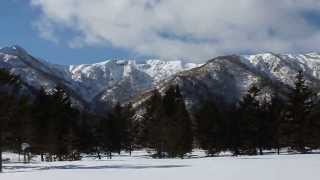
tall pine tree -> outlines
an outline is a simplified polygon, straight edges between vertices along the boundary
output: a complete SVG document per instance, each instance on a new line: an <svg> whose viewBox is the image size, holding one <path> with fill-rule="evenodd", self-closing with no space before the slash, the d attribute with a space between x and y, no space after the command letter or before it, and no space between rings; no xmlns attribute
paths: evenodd
<svg viewBox="0 0 320 180"><path fill-rule="evenodd" d="M239 115L240 113L239 122L239 126L240 130L239 134L240 140L240 150L242 150L242 153L251 154L257 154L256 149L258 145L258 132L259 134L258 124L260 120L259 116L260 106L259 102L257 98L260 93L260 89L255 85L253 85L248 91L248 92L239 103Z"/></svg>
<svg viewBox="0 0 320 180"><path fill-rule="evenodd" d="M165 127L163 136L165 137L165 150L169 157L183 157L187 153L192 152L193 142L193 138L192 125L190 117L185 105L184 99L181 94L179 86L170 86L166 92L163 98L164 116L164 127Z"/></svg>
<svg viewBox="0 0 320 180"><path fill-rule="evenodd" d="M5 128L7 125L8 121L14 112L12 110L14 105L14 100L13 95L9 93L15 92L19 87L19 79L18 77L3 69L0 69L0 103L1 101L0 108L0 172L2 172L2 152L4 136Z"/></svg>
<svg viewBox="0 0 320 180"><path fill-rule="evenodd" d="M314 95L313 91L309 88L304 78L303 72L300 70L296 76L294 89L293 90L289 97L287 109L287 114L286 119L287 125L288 123L287 129L289 137L288 139L290 147L300 152L305 153L307 152L306 145L307 147L307 139L310 138L310 125L309 116L311 112L314 105Z"/></svg>
<svg viewBox="0 0 320 180"><path fill-rule="evenodd" d="M199 145L202 149L206 150L207 154L211 156L216 154L223 150L225 150L226 146L226 123L224 123L224 120L220 111L214 103L206 102L207 103L203 103L202 107L195 113L195 134L197 141Z"/></svg>
<svg viewBox="0 0 320 180"><path fill-rule="evenodd" d="M139 124L139 144L145 147L155 150L156 152L155 156L160 158L164 156L165 137L163 136L165 132L165 128L164 115L164 110L162 102L162 97L160 93L156 90L154 90L150 99L146 102L145 107L146 105L146 111L142 120Z"/></svg>

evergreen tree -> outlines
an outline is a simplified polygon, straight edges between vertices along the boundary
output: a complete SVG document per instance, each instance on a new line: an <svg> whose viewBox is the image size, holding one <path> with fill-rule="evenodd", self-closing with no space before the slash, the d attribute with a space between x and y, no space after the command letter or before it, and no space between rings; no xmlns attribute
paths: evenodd
<svg viewBox="0 0 320 180"><path fill-rule="evenodd" d="M229 109L224 111L225 115L226 113L224 120L226 123L226 144L227 142L226 148L228 149L236 156L240 154L241 137L240 135L241 131L240 126L240 118L239 118L241 114L236 106L231 106L227 108Z"/></svg>
<svg viewBox="0 0 320 180"><path fill-rule="evenodd" d="M11 74L7 71L3 69L0 69L0 103L1 101L0 110L0 172L2 172L2 152L5 129L7 126L8 121L12 115L12 109L14 106L14 100L12 94L9 93L11 92L15 92L19 87L19 78L16 76Z"/></svg>
<svg viewBox="0 0 320 180"><path fill-rule="evenodd" d="M78 111L72 108L70 99L68 95L61 86L57 86L51 93L52 94L47 94L43 89L39 91L34 104L34 111L35 117L33 121L33 133L34 131L33 140L33 145L35 152L40 154L42 160L44 160L44 156L47 152L47 156L46 158L48 161L69 159L71 157L75 157L71 155L78 150L79 144L79 139L77 133L77 127L79 123L76 122L79 118Z"/></svg>
<svg viewBox="0 0 320 180"><path fill-rule="evenodd" d="M213 103L205 102L207 103L203 103L203 105L197 113L195 113L195 134L197 141L202 149L206 150L208 155L213 155L223 150L225 150L226 146L226 130L224 120L222 116L220 111L214 103Z"/></svg>
<svg viewBox="0 0 320 180"><path fill-rule="evenodd" d="M240 149L241 149L243 153L253 154L257 154L256 149L258 145L258 135L259 131L258 125L260 120L259 116L260 106L259 102L257 98L260 92L260 90L257 86L253 85L248 91L248 92L239 103L239 115L240 113L239 121L240 135L239 133L240 141Z"/></svg>
<svg viewBox="0 0 320 180"><path fill-rule="evenodd" d="M69 128L68 132L67 133L64 137L64 143L66 146L65 159L63 160L70 160L72 161L79 160L81 159L80 154L79 148L80 144L80 139L77 133L75 128Z"/></svg>
<svg viewBox="0 0 320 180"><path fill-rule="evenodd" d="M79 120L78 132L79 136L79 149L80 151L85 153L89 153L93 152L96 142L94 134L95 126L96 123L97 125L97 117L85 112L81 112L81 114Z"/></svg>
<svg viewBox="0 0 320 180"><path fill-rule="evenodd" d="M185 103L178 86L170 86L166 92L163 98L157 90L154 90L152 96L146 104L146 112L144 118L140 124L140 142L144 142L145 146L152 149L156 152L154 156L160 158L165 156L174 157L183 157L186 153L191 152L193 143L193 136L192 125L188 111L186 109Z"/></svg>
<svg viewBox="0 0 320 180"><path fill-rule="evenodd" d="M112 131L113 129L109 127L111 127L110 122L108 119L104 118L100 118L98 123L96 125L95 129L93 133L93 138L94 150L96 153L98 157L98 159L101 159L101 151L103 151L107 152L110 159L111 159L112 152L111 135L113 133Z"/></svg>
<svg viewBox="0 0 320 180"><path fill-rule="evenodd" d="M110 137L112 149L112 152L116 152L116 153L120 154L122 149L123 149L123 144L125 133L125 129L123 129L125 126L126 120L123 114L123 109L119 102L115 106L109 116L109 118L110 124L109 122L110 128L109 127L110 131L111 132Z"/></svg>
<svg viewBox="0 0 320 180"><path fill-rule="evenodd" d="M276 93L274 93L271 97L271 101L269 104L267 111L268 121L271 122L271 128L269 125L270 130L269 131L271 135L271 146L275 149L277 149L277 153L280 154L280 149L283 147L287 147L287 140L285 132L285 125L284 121L285 113L285 103L283 99Z"/></svg>
<svg viewBox="0 0 320 180"><path fill-rule="evenodd" d="M257 120L256 124L257 128L256 137L256 144L260 155L263 155L263 151L264 149L268 149L269 150L273 148L274 142L273 144L274 136L273 138L274 132L273 128L276 128L274 123L278 120L272 118L277 118L272 116L273 115L271 111L271 103L273 103L268 101L270 100L264 99L261 103L261 104L257 110ZM279 117L282 114L278 114Z"/></svg>
<svg viewBox="0 0 320 180"><path fill-rule="evenodd" d="M306 140L308 139L311 131L310 122L308 118L314 105L314 94L307 84L304 78L302 70L301 72L300 70L296 76L295 86L292 92L289 97L287 109L287 115L286 120L289 125L287 130L289 135L289 144L293 149L303 153L307 152L306 148L307 144Z"/></svg>
<svg viewBox="0 0 320 180"><path fill-rule="evenodd" d="M32 145L33 153L40 154L41 156L41 160L44 161L44 157L45 153L49 151L48 148L47 143L49 127L49 122L48 117L49 119L52 114L50 113L51 109L50 104L51 104L50 97L45 91L42 87L38 92L36 96L34 101L33 110L32 115L33 113L32 128Z"/></svg>
<svg viewBox="0 0 320 180"><path fill-rule="evenodd" d="M308 139L306 139L308 147L312 148L313 149L319 149L320 147L320 110L320 104L318 99L317 102L312 112L308 118L309 122L309 128Z"/></svg>
<svg viewBox="0 0 320 180"><path fill-rule="evenodd" d="M19 153L19 156L21 153L21 147L22 143L24 143L31 144L32 136L32 121L31 123L32 117L32 109L30 103L30 99L26 97L21 97L17 100L17 104L14 109L14 113L9 123L8 124L8 129L10 129L10 137L11 143L13 146L14 151Z"/></svg>
<svg viewBox="0 0 320 180"><path fill-rule="evenodd" d="M155 156L161 158L164 156L164 147L165 143L164 139L165 129L164 115L164 109L162 103L162 98L160 93L156 90L154 90L150 99L146 102L145 107L146 105L146 112L144 115L144 117L140 123L139 132L139 143L144 147L151 148L149 149L154 149L156 152Z"/></svg>
<svg viewBox="0 0 320 180"><path fill-rule="evenodd" d="M188 112L186 109L185 103L180 91L179 86L171 86L166 92L163 98L163 104L165 116L164 117L164 132L163 136L165 137L165 141L164 148L167 153L169 157L183 157L187 153L192 151L193 140L193 136L191 120Z"/></svg>
<svg viewBox="0 0 320 180"><path fill-rule="evenodd" d="M122 146L125 151L129 152L130 155L130 157L132 152L134 144L134 137L136 134L135 124L134 117L134 112L132 109L132 104L130 103L124 107L123 108L122 112L123 120L124 121L123 126L121 129L123 138L122 141Z"/></svg>
<svg viewBox="0 0 320 180"><path fill-rule="evenodd" d="M102 118L99 123L94 134L96 141L96 151L97 149L99 159L101 158L100 154L100 150L104 150L108 155L111 160L112 157L112 152L116 152L116 153L120 154L122 150L128 150L131 154L132 148L131 133L131 107L127 106L123 107L118 102L106 118Z"/></svg>
<svg viewBox="0 0 320 180"><path fill-rule="evenodd" d="M51 108L53 115L50 119L52 125L52 129L48 132L53 133L49 135L52 139L53 145L54 146L52 150L56 154L58 159L62 160L67 157L73 152L78 150L78 145L76 148L75 144L78 144L79 139L74 136L77 136L73 133L77 132L74 129L77 125L76 119L77 121L79 112L72 108L70 99L68 95L62 87L58 86L54 89L54 92L51 97L53 106ZM74 137L72 140L66 140L65 136L69 135ZM73 147L72 152L68 151L68 147ZM71 143L73 144L68 144Z"/></svg>

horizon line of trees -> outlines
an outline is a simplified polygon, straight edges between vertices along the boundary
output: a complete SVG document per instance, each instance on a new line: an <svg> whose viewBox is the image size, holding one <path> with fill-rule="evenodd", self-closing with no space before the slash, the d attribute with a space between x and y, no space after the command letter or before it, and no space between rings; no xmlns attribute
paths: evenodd
<svg viewBox="0 0 320 180"><path fill-rule="evenodd" d="M17 94L20 88L19 78L4 70L0 70L0 158L2 150L10 150L18 153L22 153L26 156L33 154L40 155L42 161L80 160L80 153L95 153L100 160L102 153L106 153L110 159L113 153L119 153L124 150L131 153L132 150L144 148L152 150L154 158L175 157L183 157L194 148L201 148L210 156L218 155L221 151L229 151L236 155L247 154L251 155L262 154L264 150L276 149L279 154L282 147L301 153L307 153L320 147L320 105L316 95L306 83L302 72L298 73L295 79L295 86L286 99L275 93L262 100L260 87L253 85L239 102L233 106L223 107L213 101L204 102L192 115L188 112L182 95L179 86L171 86L162 94L155 90L145 104L145 111L139 119L131 104L124 105L118 104L103 116L99 116L73 108L70 98L61 86L57 86L52 93L47 93L42 88L33 99ZM22 143L28 143L28 148L22 152L21 147Z"/></svg>

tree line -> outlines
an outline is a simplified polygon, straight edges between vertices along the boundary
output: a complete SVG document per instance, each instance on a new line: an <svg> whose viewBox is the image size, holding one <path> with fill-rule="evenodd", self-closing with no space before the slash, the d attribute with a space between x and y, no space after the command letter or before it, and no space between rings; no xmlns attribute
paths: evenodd
<svg viewBox="0 0 320 180"><path fill-rule="evenodd" d="M231 151L234 155L245 154L253 155L260 154L262 155L264 150L275 150L279 154L281 149L297 153L308 153L315 149L319 149L320 145L320 106L316 93L311 90L308 86L301 71L296 76L293 90L289 93L288 97L285 98L276 93L271 94L268 98L261 99L261 89L254 85L249 89L247 93L238 104L235 108L223 109L219 108L218 105L211 102L205 103L201 109L196 113L196 123L195 128L197 140L201 148L206 150L209 155L215 155L223 151Z"/></svg>
<svg viewBox="0 0 320 180"><path fill-rule="evenodd" d="M214 101L203 102L194 113L189 113L179 86L171 86L161 94L157 89L153 91L151 96L144 105L144 111L139 113L135 111L131 104L122 105L118 103L112 110L100 115L93 114L73 107L69 96L62 87L58 86L48 93L43 88L32 98L17 93L21 87L20 78L0 69L0 151L7 150L22 153L26 156L41 155L41 161L80 160L80 153L94 154L99 158L106 153L112 159L112 153L131 152L136 149L149 149L154 158L175 157L183 157L194 148L201 148L210 156L219 155L220 152L230 151L235 155L248 154L252 155L261 154L266 150L275 150L279 153L284 147L289 151L307 153L320 147L320 123L318 119L320 114L320 108L317 96L306 83L302 72L298 73L295 79L295 86L286 98L276 93L264 98L259 86L253 85L239 102L231 106L224 106ZM23 153L20 146L24 143L30 145Z"/></svg>

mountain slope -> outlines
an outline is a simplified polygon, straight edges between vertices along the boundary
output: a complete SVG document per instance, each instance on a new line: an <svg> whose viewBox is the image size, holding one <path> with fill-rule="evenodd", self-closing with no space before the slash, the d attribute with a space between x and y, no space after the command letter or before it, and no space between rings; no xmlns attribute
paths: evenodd
<svg viewBox="0 0 320 180"><path fill-rule="evenodd" d="M64 66L51 64L45 61L35 58L29 54L19 46L13 46L0 49L0 68L4 68L21 77L27 90L31 93L43 87L48 91L58 85L63 86L69 93L76 104L84 108L89 108L94 111L105 108L104 104L112 105L117 102L124 102L133 101L138 104L148 97L150 90L157 88L161 90L165 89L170 85L179 85L188 103L195 105L200 102L214 98L226 103L233 103L239 100L246 92L252 84L259 84L263 89L263 95L267 95L275 91L283 95L287 93L293 85L295 76L299 70L303 70L307 80L315 89L319 89L320 85L320 54L316 53L302 54L295 55L289 54L278 54L270 53L251 55L235 55L219 57L213 59L204 64L183 63L182 61L174 61L148 60L144 62L137 62L133 60L108 60L100 63Z"/></svg>
<svg viewBox="0 0 320 180"><path fill-rule="evenodd" d="M36 89L43 87L48 91L58 85L62 85L70 94L74 100L78 104L83 107L99 108L95 106L106 102L112 105L119 101L121 102L126 101L143 91L154 87L160 81L168 78L178 72L196 67L196 64L188 63L184 63L180 61L171 61L149 60L144 63L138 63L132 60L125 61L123 60L108 60L104 62L94 64L72 65L68 66L54 65L36 58L32 56L19 46L13 46L0 49L0 68L4 68L21 77L22 79L29 88Z"/></svg>
<svg viewBox="0 0 320 180"><path fill-rule="evenodd" d="M44 61L35 58L26 52L25 50L18 46L13 46L11 47L7 47L0 49L0 68L6 69L20 77L24 85L24 90L25 90L32 94L37 92L40 88L44 88L45 90L49 91L57 85L61 85L70 95L73 100L74 104L83 108L87 106L87 103L77 91L80 87L75 84L72 79L65 77L65 72L56 65L52 65Z"/></svg>
<svg viewBox="0 0 320 180"><path fill-rule="evenodd" d="M268 98L271 94L275 92L285 97L294 84L295 77L298 71L303 71L307 82L317 91L319 91L320 85L319 66L320 68L320 55L316 53L301 55L281 55L269 53L261 54L246 56L241 56L235 55L219 57L212 59L202 66L176 74L171 78L163 82L158 88L163 91L171 85L179 85L187 103L192 107L196 108L198 104L204 101L213 100L218 101L222 104L234 104L242 97L253 84L256 84L262 87L262 91L261 98ZM139 105L151 93L145 92L146 93L135 99L136 104Z"/></svg>

